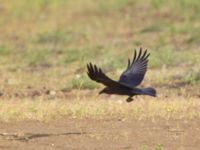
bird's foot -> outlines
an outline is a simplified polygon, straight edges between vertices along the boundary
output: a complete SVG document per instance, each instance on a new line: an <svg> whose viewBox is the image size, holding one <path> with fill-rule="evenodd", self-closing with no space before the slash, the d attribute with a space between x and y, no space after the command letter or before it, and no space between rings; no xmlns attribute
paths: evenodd
<svg viewBox="0 0 200 150"><path fill-rule="evenodd" d="M128 102L132 102L134 99L131 97L129 97L125 100Z"/></svg>

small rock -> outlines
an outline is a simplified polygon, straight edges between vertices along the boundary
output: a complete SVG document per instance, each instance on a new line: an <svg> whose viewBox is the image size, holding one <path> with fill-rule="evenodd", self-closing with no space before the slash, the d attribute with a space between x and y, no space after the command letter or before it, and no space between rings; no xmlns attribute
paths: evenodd
<svg viewBox="0 0 200 150"><path fill-rule="evenodd" d="M54 96L56 95L56 91L52 90L48 90L46 93L49 95Z"/></svg>

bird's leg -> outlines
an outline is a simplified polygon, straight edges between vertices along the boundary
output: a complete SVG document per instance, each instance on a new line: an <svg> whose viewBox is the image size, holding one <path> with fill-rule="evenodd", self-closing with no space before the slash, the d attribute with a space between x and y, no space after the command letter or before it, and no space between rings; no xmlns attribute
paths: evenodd
<svg viewBox="0 0 200 150"><path fill-rule="evenodd" d="M134 99L133 100L132 96L130 96L125 100L128 102L132 102Z"/></svg>

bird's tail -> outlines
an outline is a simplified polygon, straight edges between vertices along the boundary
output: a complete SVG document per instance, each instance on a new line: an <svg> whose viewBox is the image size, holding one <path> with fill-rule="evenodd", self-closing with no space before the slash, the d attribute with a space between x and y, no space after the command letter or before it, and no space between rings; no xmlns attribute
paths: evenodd
<svg viewBox="0 0 200 150"><path fill-rule="evenodd" d="M156 90L154 88L148 87L150 88L145 88L141 89L144 94L146 95L150 95L151 96L156 97Z"/></svg>

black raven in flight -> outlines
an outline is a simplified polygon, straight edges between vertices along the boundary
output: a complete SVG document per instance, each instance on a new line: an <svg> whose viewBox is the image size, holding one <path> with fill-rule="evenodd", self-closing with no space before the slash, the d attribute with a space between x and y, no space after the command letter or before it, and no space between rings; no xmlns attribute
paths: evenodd
<svg viewBox="0 0 200 150"><path fill-rule="evenodd" d="M156 96L156 91L155 89L150 87L146 88L136 88L142 81L144 78L145 74L147 70L148 56L149 58L150 53L147 53L147 49L143 52L142 48L140 48L138 55L135 49L134 54L134 56L132 62L128 58L128 64L126 69L121 75L119 81L115 81L111 79L102 72L102 70L95 65L92 65L92 63L87 64L88 73L87 71L87 73L90 78L91 79L97 82L104 84L106 87L101 91L98 93L100 94L104 93L109 94L128 95L129 96L126 102L130 102L134 99L131 98L136 95L143 95Z"/></svg>

